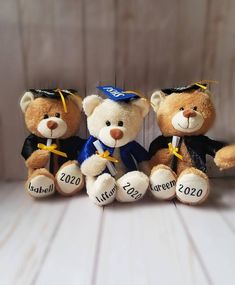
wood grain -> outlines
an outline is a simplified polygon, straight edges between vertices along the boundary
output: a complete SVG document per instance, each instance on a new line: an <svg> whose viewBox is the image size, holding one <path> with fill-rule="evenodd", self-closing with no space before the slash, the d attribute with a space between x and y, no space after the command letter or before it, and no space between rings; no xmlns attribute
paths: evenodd
<svg viewBox="0 0 235 285"><path fill-rule="evenodd" d="M2 203L0 209L0 273L2 285L55 284L59 285L66 284L102 285L117 284L147 284L151 285L158 284L193 284L197 285L206 284L222 284L226 279L226 285L234 284L235 214L235 179L213 179L213 189L208 203L198 207L187 206L179 203L157 201L151 197L146 197L141 203L131 204L116 203L103 208L93 205L85 193L70 198L54 197L53 199L37 201L25 194L22 183L0 183L0 199Z"/></svg>
<svg viewBox="0 0 235 285"><path fill-rule="evenodd" d="M1 92L0 115L0 130L1 128L0 141L1 149L0 153L3 176L6 179L19 179L23 177L25 173L22 161L20 158L21 146L21 140L24 136L23 120L22 119L18 104L20 96L25 87L23 58L22 53L22 40L19 25L19 16L17 2L13 0L7 1L0 1L0 32L1 36L0 55L0 80Z"/></svg>
<svg viewBox="0 0 235 285"><path fill-rule="evenodd" d="M0 57L0 82L4 104L0 104L0 153L3 163L0 164L0 178L9 179L20 179L25 177L23 161L20 156L21 146L27 133L18 105L19 98L25 88L47 88L57 86L64 88L77 88L82 97L97 92L96 88L97 84L115 84L120 87L138 90L149 97L154 89L186 84L199 79L218 79L219 84L213 86L214 98L218 113L217 123L208 135L231 142L235 142L235 116L234 112L235 100L235 35L234 24L235 2L231 0L220 1L200 0L159 1L149 0L100 0L96 1L90 0L44 0L40 1L32 0L0 0L0 30L1 34ZM151 110L137 139L147 148L153 139L160 134L155 115ZM86 127L85 116L83 116L79 134L84 137L88 135ZM223 175L229 176L234 175L234 171L226 171ZM213 167L210 174L218 176L218 172Z"/></svg>
<svg viewBox="0 0 235 285"><path fill-rule="evenodd" d="M186 236L180 221L177 216L176 209L173 203L162 204L153 199L145 203L132 205L124 205L117 204L113 206L105 208L103 222L102 238L97 263L95 284L134 284L138 285L145 284L209 284L191 242Z"/></svg>

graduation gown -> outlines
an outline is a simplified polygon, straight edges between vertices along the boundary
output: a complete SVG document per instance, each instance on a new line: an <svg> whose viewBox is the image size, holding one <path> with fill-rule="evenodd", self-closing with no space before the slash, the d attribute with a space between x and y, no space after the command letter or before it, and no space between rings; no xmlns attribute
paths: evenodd
<svg viewBox="0 0 235 285"><path fill-rule="evenodd" d="M51 153L50 158L50 164L49 169L51 173L54 173L55 169L54 161L57 160L58 167L62 166L64 163L70 160L76 160L77 158L78 153L82 148L85 142L85 140L80 138L77 136L72 136L72 137L65 139L54 139L52 140L52 144L57 144L58 148L57 147L58 150L66 153L67 154L67 158ZM26 160L30 157L33 152L39 149L37 145L40 143L46 145L47 141L47 139L38 137L34 134L30 134L26 139L23 146L22 151L21 153L25 160Z"/></svg>
<svg viewBox="0 0 235 285"><path fill-rule="evenodd" d="M192 161L193 167L194 167L204 172L208 171L207 170L206 165L206 155L211 155L209 156L215 157L216 152L220 149L227 145L223 142L213 140L203 135L198 136L187 136L181 137L178 148L180 154L180 145L184 142ZM168 148L168 143L172 143L172 137L166 137L162 135L157 138L151 143L149 151L150 157L154 156L156 152L162 149ZM178 158L174 155L172 162L172 169L176 172Z"/></svg>
<svg viewBox="0 0 235 285"><path fill-rule="evenodd" d="M137 170L137 164L144 161L148 161L150 157L149 156L148 152L139 144L135 141L132 141L127 144L119 148L120 150L120 156L124 165L127 168L128 172ZM80 164L91 156L96 153L97 150L93 144L93 142L97 140L97 138L90 136L79 155L78 156L78 161ZM101 144L104 150L108 150L111 156L113 155L115 148L114 148L107 146L100 141ZM104 172L109 173L108 169L106 168Z"/></svg>

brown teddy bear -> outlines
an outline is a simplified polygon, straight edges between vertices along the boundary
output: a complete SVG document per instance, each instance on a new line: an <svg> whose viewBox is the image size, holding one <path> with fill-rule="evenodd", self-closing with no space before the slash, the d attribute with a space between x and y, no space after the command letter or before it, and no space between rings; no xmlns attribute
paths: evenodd
<svg viewBox="0 0 235 285"><path fill-rule="evenodd" d="M156 198L167 200L171 199L175 197L182 202L188 204L199 204L206 200L209 194L209 180L206 171L206 155L216 156L217 152L221 149L226 151L227 159L231 154L232 149L224 147L225 143L213 140L204 135L212 126L215 120L216 115L214 106L211 99L210 93L207 88L207 84L197 83L192 85L184 87L166 89L154 92L151 97L151 102L154 110L157 114L157 121L162 135L153 141L150 146L151 166L153 166L150 177L150 185L151 191ZM217 161L219 167L224 165L225 159L221 158L220 163ZM227 168L232 165L227 164Z"/></svg>
<svg viewBox="0 0 235 285"><path fill-rule="evenodd" d="M26 138L22 151L22 155L25 159L28 170L28 179L26 183L26 190L31 196L39 198L52 195L56 190L64 195L72 195L79 191L83 186L84 180L76 160L79 151L82 147L85 141L77 136L75 136L78 130L81 118L81 113L82 103L80 98L74 90L62 90L58 89L54 90L48 89L31 89L23 95L20 105L25 117L25 122L28 129L31 134Z"/></svg>

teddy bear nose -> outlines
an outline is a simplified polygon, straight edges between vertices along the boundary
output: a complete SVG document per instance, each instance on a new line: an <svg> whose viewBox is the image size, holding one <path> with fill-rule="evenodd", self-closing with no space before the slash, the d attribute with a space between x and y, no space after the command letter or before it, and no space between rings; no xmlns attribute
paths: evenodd
<svg viewBox="0 0 235 285"><path fill-rule="evenodd" d="M192 110L188 109L183 112L183 116L187 118L194 117L196 116L196 112Z"/></svg>
<svg viewBox="0 0 235 285"><path fill-rule="evenodd" d="M117 139L121 139L123 136L123 132L119 129L111 129L110 132L110 136L111 134L112 138L116 140Z"/></svg>
<svg viewBox="0 0 235 285"><path fill-rule="evenodd" d="M55 122L51 120L47 122L47 127L52 130L56 129L58 126L59 125Z"/></svg>

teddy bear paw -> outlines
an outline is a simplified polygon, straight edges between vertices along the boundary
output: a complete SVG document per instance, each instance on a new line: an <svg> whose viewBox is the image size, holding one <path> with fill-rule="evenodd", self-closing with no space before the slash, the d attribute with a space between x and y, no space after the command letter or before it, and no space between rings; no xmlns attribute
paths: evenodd
<svg viewBox="0 0 235 285"><path fill-rule="evenodd" d="M163 166L159 165L159 167L154 168L151 173L150 178L150 190L154 197L161 200L169 200L174 198L175 197L176 189L176 174L168 167L163 165Z"/></svg>
<svg viewBox="0 0 235 285"><path fill-rule="evenodd" d="M112 203L114 201L116 194L116 190L117 188L115 179L109 174L105 173L94 179L94 177L87 177L86 184L87 188L87 192L92 201L97 205L102 206Z"/></svg>
<svg viewBox="0 0 235 285"><path fill-rule="evenodd" d="M57 191L66 196L68 195L72 195L76 193L82 189L84 184L84 179L80 169L77 163L78 162L72 162L70 161L63 165L57 173L56 178L56 185Z"/></svg>
<svg viewBox="0 0 235 285"><path fill-rule="evenodd" d="M117 180L117 192L116 199L120 202L135 202L142 198L147 190L149 185L149 179L144 173L137 171L133 171L128 173L127 173Z"/></svg>
<svg viewBox="0 0 235 285"><path fill-rule="evenodd" d="M30 195L35 198L43 198L51 195L54 194L55 190L55 186L54 179L51 177L45 176L47 175L40 174L28 179L28 180L26 183L26 190L29 194Z"/></svg>
<svg viewBox="0 0 235 285"><path fill-rule="evenodd" d="M181 174L181 175L178 180L176 186L176 193L177 199L183 203L193 205L199 204L205 201L209 194L209 183L207 178L203 177L200 175L193 173L187 173L185 174Z"/></svg>

